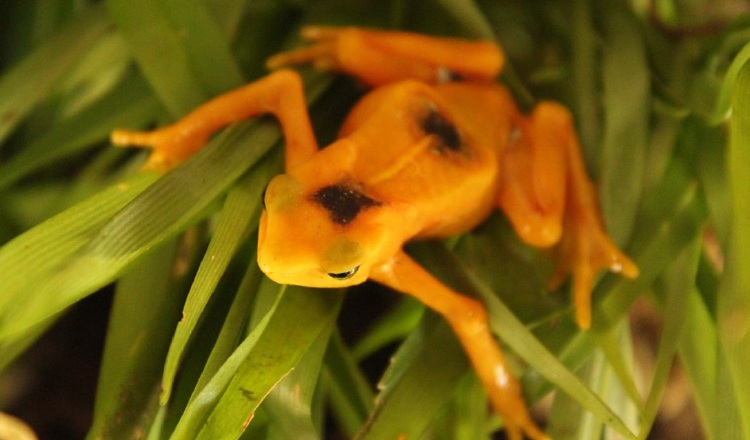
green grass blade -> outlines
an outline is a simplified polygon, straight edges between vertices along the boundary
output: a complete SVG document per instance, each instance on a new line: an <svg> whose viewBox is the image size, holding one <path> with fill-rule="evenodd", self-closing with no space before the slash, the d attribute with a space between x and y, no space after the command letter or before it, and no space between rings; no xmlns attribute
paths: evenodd
<svg viewBox="0 0 750 440"><path fill-rule="evenodd" d="M416 326L423 315L424 307L421 303L408 299L404 299L376 321L360 340L358 340L352 350L352 354L356 359L360 360L391 343L404 339Z"/></svg>
<svg viewBox="0 0 750 440"><path fill-rule="evenodd" d="M469 364L463 351L448 325L440 317L428 312L419 325L399 348L379 386L380 392L376 398L375 408L363 429L355 438L359 440L381 440L397 438L401 436L408 438L419 438L434 420L441 410L454 394L458 382L469 370Z"/></svg>
<svg viewBox="0 0 750 440"><path fill-rule="evenodd" d="M572 98L573 108L576 117L578 130L583 151L589 165L600 163L601 147L601 136L602 128L601 124L600 97L598 87L598 73L600 69L600 62L596 56L597 41L592 16L591 0L575 0L572 4L572 24L575 32L572 38L572 52L571 75L576 92ZM589 167L595 179L600 171L595 167Z"/></svg>
<svg viewBox="0 0 750 440"><path fill-rule="evenodd" d="M222 439L238 438L251 421L258 406L273 388L300 360L323 331L333 323L344 295L289 286L275 309L269 323L228 384L197 436L194 431L189 438Z"/></svg>
<svg viewBox="0 0 750 440"><path fill-rule="evenodd" d="M56 259L57 267L51 267L44 278L23 278L7 290L16 292L12 319L7 318L0 329L0 335L23 331L38 322L59 312L69 305L114 280L129 264L162 241L176 234L203 215L208 206L252 164L257 161L278 140L278 130L273 124L260 124L248 135L247 127L228 130L179 168L159 179L135 200L115 215L110 210L108 219L92 206L85 215L96 216L98 229L92 232L79 245L77 255L68 254ZM39 239L40 252L49 251L48 243L58 239L48 232ZM13 267L25 263L24 271L35 270L35 262L26 258L20 261L11 256ZM251 145L253 148L237 148L237 145ZM29 286L28 279L37 280ZM0 253L0 268L3 260Z"/></svg>
<svg viewBox="0 0 750 440"><path fill-rule="evenodd" d="M196 76L188 56L189 51L175 26L171 23L169 13L158 0L108 0L106 4L108 12L126 41L133 55L144 75L156 94L173 116L181 116L206 101L210 96L202 83Z"/></svg>
<svg viewBox="0 0 750 440"><path fill-rule="evenodd" d="M329 343L324 366L323 379L332 410L333 416L347 437L352 438L366 421L373 407L374 396L370 386L363 374L356 364L355 355L346 348L339 331L335 331Z"/></svg>
<svg viewBox="0 0 750 440"><path fill-rule="evenodd" d="M98 8L90 7L82 10L55 35L10 70L4 73L0 81L0 143L4 141L21 120L36 106L49 97L54 88L76 64L111 28L111 24Z"/></svg>
<svg viewBox="0 0 750 440"><path fill-rule="evenodd" d="M170 437L171 440L190 439L195 438L197 433L205 423L230 383L236 376L248 357L253 353L272 319L279 305L285 297L286 286L282 286L277 290L278 294L277 299L271 307L258 321L253 329L205 386L194 397L182 413L179 422Z"/></svg>
<svg viewBox="0 0 750 440"><path fill-rule="evenodd" d="M731 137L728 161L733 210L731 220L731 237L727 256L725 278L719 295L717 323L723 351L727 358L727 373L732 376L728 382L734 384L732 391L736 392L739 420L723 420L719 426L728 430L723 434L737 438L747 438L750 434L750 377L747 373L747 367L750 363L750 195L747 190L750 186L750 63L747 58L740 56L733 65L740 65L736 78L732 100ZM748 44L740 55L750 50Z"/></svg>
<svg viewBox="0 0 750 440"><path fill-rule="evenodd" d="M316 396L316 389L319 381L327 346L334 328L335 319L329 319L321 330L317 337L292 371L283 378L271 391L262 404L262 408L269 418L268 438L281 440L290 439L308 439L313 440L321 438L323 428L320 396ZM344 295L341 291L331 292L317 291L310 293L321 295Z"/></svg>
<svg viewBox="0 0 750 440"><path fill-rule="evenodd" d="M141 174L108 189L64 212L52 218L13 240L0 249L0 271L5 274L0 280L0 288L4 294L0 296L0 340L13 339L8 328L29 328L33 323L23 321L18 315L18 309L29 303L35 303L39 306L30 308L48 317L62 311L60 307L48 307L36 288L53 274L61 264L71 259L96 235L98 231L115 213L121 209L154 181L155 175Z"/></svg>
<svg viewBox="0 0 750 440"><path fill-rule="evenodd" d="M244 81L236 60L232 54L224 32L219 26L205 0L157 0L164 8L174 26L180 33L181 41L184 45L191 68L196 78L204 87L210 96L218 94L241 85Z"/></svg>
<svg viewBox="0 0 750 440"><path fill-rule="evenodd" d="M637 20L618 2L608 2L604 17L607 30L606 43L607 48L603 56L603 88L604 126L600 157L600 173L598 183L601 196L601 209L608 231L616 243L625 243L632 231L642 187L650 108L649 83L649 71L646 62L645 49Z"/></svg>
<svg viewBox="0 0 750 440"><path fill-rule="evenodd" d="M490 311L492 328L507 345L537 371L575 399L601 422L612 428L626 438L634 439L636 437L618 415L609 407L584 383L541 344L502 302L476 279L472 279L474 284L480 292Z"/></svg>
<svg viewBox="0 0 750 440"><path fill-rule="evenodd" d="M119 127L135 127L142 126L154 119L158 108L156 101L149 95L140 77L125 81L109 93L99 99L88 108L73 116L57 124L8 161L0 163L0 191L33 172L48 166L57 161L62 160L94 146L101 140L106 138L113 129Z"/></svg>
<svg viewBox="0 0 750 440"><path fill-rule="evenodd" d="M171 332L175 324L173 320L164 319L165 316L177 316L184 296L174 287L173 269L177 246L175 242L170 242L153 251L139 260L121 279L118 285L109 325L106 347L98 385L94 420L88 438L128 438L147 430L158 407L156 396L159 390L159 379ZM138 325L133 325L134 316L138 316Z"/></svg>
<svg viewBox="0 0 750 440"><path fill-rule="evenodd" d="M664 289L663 308L665 320L656 360L655 369L648 396L643 410L641 431L638 439L646 439L657 416L673 362L679 345L687 311L687 302L683 298L693 290L697 272L701 246L700 237L695 237L694 242L686 247L677 257L667 272Z"/></svg>
<svg viewBox="0 0 750 440"><path fill-rule="evenodd" d="M226 315L222 327L209 356L205 362L204 367L191 395L190 401L192 402L219 370L241 343L245 335L249 319L248 310L252 310L252 304L262 286L263 276L258 266L252 263L255 259L255 254L253 253L250 263L239 285L237 292L229 310Z"/></svg>
<svg viewBox="0 0 750 440"><path fill-rule="evenodd" d="M183 311L183 318L180 322L171 343L163 374L161 404L166 403L169 399L173 382L185 348L210 298L231 260L258 220L261 208L261 194L267 182L277 170L281 155L274 154L275 161L261 161L257 171L252 171L229 191L208 247L191 287Z"/></svg>

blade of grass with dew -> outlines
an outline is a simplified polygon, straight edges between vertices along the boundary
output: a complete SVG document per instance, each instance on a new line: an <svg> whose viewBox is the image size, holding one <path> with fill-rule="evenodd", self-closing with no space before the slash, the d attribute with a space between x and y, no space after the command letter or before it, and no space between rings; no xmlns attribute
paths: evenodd
<svg viewBox="0 0 750 440"><path fill-rule="evenodd" d="M376 397L375 407L363 429L355 438L359 440L373 440L402 438L419 438L430 425L441 410L454 394L458 382L470 369L468 361L451 330L442 318L432 313L426 313L420 324L399 348L385 374L378 385L380 392Z"/></svg>
<svg viewBox="0 0 750 440"><path fill-rule="evenodd" d="M357 365L354 354L346 347L339 331L335 330L332 336L327 349L322 378L332 410L332 414L347 438L353 438L367 419L373 407L374 395L366 378Z"/></svg>
<svg viewBox="0 0 750 440"><path fill-rule="evenodd" d="M278 128L270 122L237 126L227 130L180 167L165 175L144 191L135 200L108 220L105 225L97 224L100 228L89 235L75 255L66 254L41 278L28 279L7 289L12 292L16 290L13 319L5 320L0 328L0 335L8 335L26 330L37 322L58 312L110 282L123 272L126 266L152 247L178 233L205 213L206 209L243 173L275 144L279 136ZM47 234L40 239L40 246L47 251L45 242L58 239ZM238 145L251 145L253 148L238 148ZM35 265L31 261L25 260L27 265ZM14 261L15 266L21 263Z"/></svg>
<svg viewBox="0 0 750 440"><path fill-rule="evenodd" d="M189 438L208 439L223 438L230 439L239 437L251 421L257 408L273 387L295 367L321 333L335 321L343 296L301 287L288 286L262 334L221 393L218 401L212 409L200 431L191 431L188 437L184 437L188 431L181 430L173 439Z"/></svg>
<svg viewBox="0 0 750 440"><path fill-rule="evenodd" d="M723 432L724 438L747 438L750 434L750 377L747 373L747 367L750 363L750 195L748 190L750 181L750 59L738 58L732 65L739 65L734 85L732 104L730 148L728 157L731 195L732 200L731 235L726 262L725 276L718 299L717 318L717 325L722 348L727 358L727 371L731 376L730 382L734 384L733 390L737 400L739 419L724 419L718 426ZM750 51L749 43L740 54Z"/></svg>
<svg viewBox="0 0 750 440"><path fill-rule="evenodd" d="M184 296L170 285L174 286L174 261L177 248L176 241L166 243L150 252L133 265L119 280L111 314L104 357L98 384L93 424L87 438L126 438L147 430L157 408L158 384L170 337ZM134 316L138 316L138 325L132 325Z"/></svg>
<svg viewBox="0 0 750 440"><path fill-rule="evenodd" d="M96 6L83 9L53 37L4 74L0 82L0 143L4 141L22 119L38 104L49 97L54 88L75 65L107 32L111 31L111 24Z"/></svg>
<svg viewBox="0 0 750 440"><path fill-rule="evenodd" d="M261 194L266 184L277 170L280 162L281 154L273 154L273 160L263 160L230 190L219 215L215 229L210 242L187 297L183 311L183 318L178 325L171 343L163 374L161 403L165 404L169 399L173 382L186 346L208 301L237 250L257 223L261 207Z"/></svg>

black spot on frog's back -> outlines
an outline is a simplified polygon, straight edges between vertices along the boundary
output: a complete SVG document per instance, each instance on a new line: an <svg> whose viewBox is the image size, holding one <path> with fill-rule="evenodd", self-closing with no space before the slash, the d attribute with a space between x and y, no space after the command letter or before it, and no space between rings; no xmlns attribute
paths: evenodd
<svg viewBox="0 0 750 440"><path fill-rule="evenodd" d="M355 219L361 210L369 207L378 206L380 203L372 199L361 192L353 186L345 183L330 185L322 188L312 195L312 199L326 209L329 213L331 220L335 223L341 225L346 225Z"/></svg>
<svg viewBox="0 0 750 440"><path fill-rule="evenodd" d="M453 123L446 118L437 108L431 107L422 118L419 125L425 134L434 136L436 140L435 150L439 152L447 150L454 151L461 151L463 148L463 143L461 135Z"/></svg>

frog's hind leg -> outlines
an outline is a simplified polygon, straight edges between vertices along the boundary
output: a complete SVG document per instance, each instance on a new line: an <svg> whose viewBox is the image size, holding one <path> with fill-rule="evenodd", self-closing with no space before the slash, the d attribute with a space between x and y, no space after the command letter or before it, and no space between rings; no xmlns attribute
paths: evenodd
<svg viewBox="0 0 750 440"><path fill-rule="evenodd" d="M496 44L486 41L470 41L458 39L433 37L404 32L368 30L352 27L336 27L310 26L302 29L302 35L311 45L275 55L267 60L267 66L273 69L288 65L311 64L325 70L332 70L350 74L372 86L376 86L407 79L413 79L432 84L440 83L457 79L480 81L492 81L501 71L504 61L503 53Z"/></svg>
<svg viewBox="0 0 750 440"><path fill-rule="evenodd" d="M406 294L413 296L445 318L458 338L479 378L487 392L494 410L502 416L509 436L513 440L520 440L524 434L535 440L546 440L550 439L535 425L528 411L521 392L521 386L508 367L501 350L491 333L485 308L476 300L459 294L444 285L404 253L400 252L391 259L378 267L373 267L370 276L374 280Z"/></svg>
<svg viewBox="0 0 750 440"><path fill-rule="evenodd" d="M569 274L573 274L573 293L577 323L582 328L589 328L591 320L591 294L597 272L604 268L633 279L639 273L636 265L617 248L605 231L602 223L595 190L586 173L572 119L567 109L555 103L545 102L539 104L529 118L517 117L518 132L504 152L501 187L498 203L509 218L519 236L528 243L540 247L557 245L558 257L556 270L550 283L553 288L559 285Z"/></svg>
<svg viewBox="0 0 750 440"><path fill-rule="evenodd" d="M144 167L150 169L165 170L173 167L184 161L202 147L207 141L210 135L226 125L262 114L271 113L277 117L282 126L286 140L286 168L288 169L306 160L316 152L318 148L312 129L306 107L302 82L298 74L292 70L284 69L219 96L200 106L174 124L150 132L134 132L116 129L111 135L111 141L116 145L130 145L151 148L152 152Z"/></svg>

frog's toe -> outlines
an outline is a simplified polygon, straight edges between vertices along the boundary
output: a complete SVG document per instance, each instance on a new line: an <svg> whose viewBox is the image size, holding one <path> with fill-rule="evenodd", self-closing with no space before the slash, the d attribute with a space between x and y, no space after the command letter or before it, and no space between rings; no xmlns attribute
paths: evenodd
<svg viewBox="0 0 750 440"><path fill-rule="evenodd" d="M275 70L283 67L304 64L311 64L316 68L320 70L335 70L337 63L335 53L336 48L334 42L320 42L309 46L298 49L282 52L272 56L266 60L266 67L271 70Z"/></svg>

